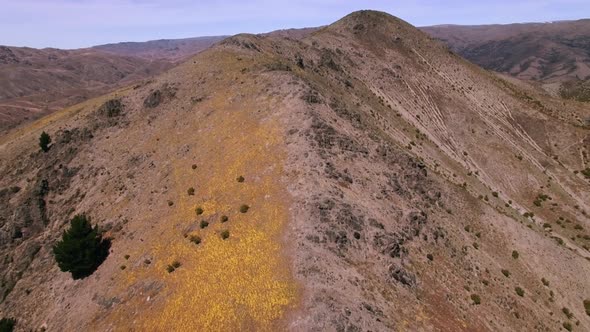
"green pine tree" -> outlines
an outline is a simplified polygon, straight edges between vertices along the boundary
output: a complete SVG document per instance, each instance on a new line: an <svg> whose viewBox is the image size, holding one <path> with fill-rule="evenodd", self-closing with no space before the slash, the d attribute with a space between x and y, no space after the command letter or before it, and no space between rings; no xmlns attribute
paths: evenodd
<svg viewBox="0 0 590 332"><path fill-rule="evenodd" d="M89 218L83 215L76 215L71 221L71 228L64 232L62 239L53 248L54 255L60 269L65 272L70 271L74 280L84 278L92 274L108 256L110 245L110 240L102 238L97 226L93 228Z"/></svg>
<svg viewBox="0 0 590 332"><path fill-rule="evenodd" d="M44 131L43 131L40 136L39 140L39 144L43 152L47 152L49 149L49 144L51 143L51 139L49 135Z"/></svg>
<svg viewBox="0 0 590 332"><path fill-rule="evenodd" d="M16 320L11 318L2 318L0 321L0 332L12 332L16 324Z"/></svg>

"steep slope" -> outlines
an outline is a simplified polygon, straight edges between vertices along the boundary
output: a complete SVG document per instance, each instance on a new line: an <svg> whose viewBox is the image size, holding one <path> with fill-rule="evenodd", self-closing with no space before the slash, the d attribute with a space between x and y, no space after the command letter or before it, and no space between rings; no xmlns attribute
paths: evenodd
<svg viewBox="0 0 590 332"><path fill-rule="evenodd" d="M3 256L0 316L18 318L18 328L58 330L263 330L324 331L395 330L476 331L555 330L569 323L577 330L590 329L590 318L584 313L583 300L590 298L589 205L589 181L580 171L589 168L590 110L584 105L554 100L512 84L462 60L409 24L383 13L362 10L299 40L246 35L232 37L150 82L77 105L0 137L0 244ZM110 256L91 277L76 282L58 270L50 250L73 214L86 212L114 239ZM53 136L55 143L47 154L36 147L42 129ZM121 100L123 109L109 112L110 99ZM181 266L169 274L166 267L177 259Z"/></svg>

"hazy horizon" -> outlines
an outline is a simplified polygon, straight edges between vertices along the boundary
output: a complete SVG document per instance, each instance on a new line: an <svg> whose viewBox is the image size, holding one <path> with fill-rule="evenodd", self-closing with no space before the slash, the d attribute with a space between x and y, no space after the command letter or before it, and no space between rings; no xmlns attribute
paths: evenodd
<svg viewBox="0 0 590 332"><path fill-rule="evenodd" d="M581 0L513 0L472 2L464 0L441 1L431 0L406 1L394 4L381 0L365 4L342 3L335 0L312 1L308 0L295 2L259 0L244 3L233 0L196 4L187 0L162 1L158 0L105 0L58 0L54 1L24 0L17 2L3 1L0 16L0 45L21 46L40 48L50 47L68 49L123 42L140 42L162 39L177 39L207 36L231 35L239 33L262 33L281 29L315 27L328 24L356 10L369 9L384 11L401 18L416 26L501 24L573 20L584 19L580 13L590 13L590 2Z"/></svg>

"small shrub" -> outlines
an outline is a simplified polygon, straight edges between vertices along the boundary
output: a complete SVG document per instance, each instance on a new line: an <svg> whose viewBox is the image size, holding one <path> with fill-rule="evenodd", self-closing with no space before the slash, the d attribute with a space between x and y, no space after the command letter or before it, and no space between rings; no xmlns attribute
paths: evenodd
<svg viewBox="0 0 590 332"><path fill-rule="evenodd" d="M238 178L237 176L237 182L241 183L245 181L245 178L243 176L239 176Z"/></svg>
<svg viewBox="0 0 590 332"><path fill-rule="evenodd" d="M167 204L169 205L167 206L173 206L174 203L172 202L174 201L168 200Z"/></svg>
<svg viewBox="0 0 590 332"><path fill-rule="evenodd" d="M515 291L518 296L523 297L524 297L525 292L522 288L517 286L516 288L515 286Z"/></svg>
<svg viewBox="0 0 590 332"><path fill-rule="evenodd" d="M198 165L194 164L190 167L194 170L198 167L196 166Z"/></svg>
<svg viewBox="0 0 590 332"><path fill-rule="evenodd" d="M200 228L203 229L209 226L209 223L205 220L201 220L200 224Z"/></svg>
<svg viewBox="0 0 590 332"><path fill-rule="evenodd" d="M126 266L125 265L121 265L120 268L121 270L125 270L126 268Z"/></svg>
<svg viewBox="0 0 590 332"><path fill-rule="evenodd" d="M225 230L220 233L222 234L220 234L222 239L224 240L228 238L229 238L230 234L229 230Z"/></svg>
<svg viewBox="0 0 590 332"><path fill-rule="evenodd" d="M563 325L564 329L566 329L566 330L571 332L572 331L572 327L571 323L567 322L564 322Z"/></svg>
<svg viewBox="0 0 590 332"><path fill-rule="evenodd" d="M199 245L201 242L202 241L200 237L195 235L191 235L189 239L190 241L191 242L197 245Z"/></svg>
<svg viewBox="0 0 590 332"><path fill-rule="evenodd" d="M248 205L244 204L245 205L241 205L239 210L241 213L245 213L248 212L248 211L250 207Z"/></svg>
<svg viewBox="0 0 590 332"><path fill-rule="evenodd" d="M223 223L228 221L229 220L228 216L224 215L222 217L221 215L220 221Z"/></svg>
<svg viewBox="0 0 590 332"><path fill-rule="evenodd" d="M503 269L501 271L504 276L506 277L510 277L510 273L511 274L509 270Z"/></svg>
<svg viewBox="0 0 590 332"><path fill-rule="evenodd" d="M543 284L543 285L548 287L550 283L549 282L547 279L543 278L541 280Z"/></svg>
<svg viewBox="0 0 590 332"><path fill-rule="evenodd" d="M149 259L145 259L144 262L144 264L148 265L151 264L151 260Z"/></svg>
<svg viewBox="0 0 590 332"><path fill-rule="evenodd" d="M175 271L175 269L172 265L168 265L166 269L167 272L170 273L171 273Z"/></svg>
<svg viewBox="0 0 590 332"><path fill-rule="evenodd" d="M130 258L130 255L127 254L123 257L127 260Z"/></svg>
<svg viewBox="0 0 590 332"><path fill-rule="evenodd" d="M427 254L426 256L428 260L433 261L433 255L431 254Z"/></svg>
<svg viewBox="0 0 590 332"><path fill-rule="evenodd" d="M563 306L562 311L567 318L569 319L573 318L574 315L573 314L569 309L570 308L564 307Z"/></svg>
<svg viewBox="0 0 590 332"><path fill-rule="evenodd" d="M180 267L181 265L181 264L178 260L174 260L176 261L173 261L171 265L176 269Z"/></svg>
<svg viewBox="0 0 590 332"><path fill-rule="evenodd" d="M89 218L83 215L76 215L70 222L70 228L63 233L62 240L57 243L53 248L53 252L57 263L61 271L66 272L71 272L73 279L81 279L90 275L102 264L109 254L110 240L102 238L97 226L93 228Z"/></svg>
<svg viewBox="0 0 590 332"><path fill-rule="evenodd" d="M203 208L201 207L197 207L195 210L196 214L199 215L203 214L204 212Z"/></svg>
<svg viewBox="0 0 590 332"><path fill-rule="evenodd" d="M473 246L475 249L479 249L479 246L477 242L475 242L474 241Z"/></svg>
<svg viewBox="0 0 590 332"><path fill-rule="evenodd" d="M517 259L519 258L519 254L518 251L514 250L512 252L512 257L513 259Z"/></svg>
<svg viewBox="0 0 590 332"><path fill-rule="evenodd" d="M492 196L497 198L499 196L498 192L492 192Z"/></svg>
<svg viewBox="0 0 590 332"><path fill-rule="evenodd" d="M191 196L195 194L195 189L192 187L190 187L187 191L188 195L189 195Z"/></svg>
<svg viewBox="0 0 590 332"><path fill-rule="evenodd" d="M588 316L590 316L590 299L587 299L583 301L583 306L584 304L585 311Z"/></svg>
<svg viewBox="0 0 590 332"><path fill-rule="evenodd" d="M3 318L1 319L0 320L0 332L12 332L16 324L16 320L12 318Z"/></svg>
<svg viewBox="0 0 590 332"><path fill-rule="evenodd" d="M43 131L40 136L39 141L39 145L42 151L44 152L48 152L49 150L49 144L51 143L51 139L49 135L44 131Z"/></svg>
<svg viewBox="0 0 590 332"><path fill-rule="evenodd" d="M481 302L480 296L476 294L472 294L471 297L471 299L475 305L479 305Z"/></svg>

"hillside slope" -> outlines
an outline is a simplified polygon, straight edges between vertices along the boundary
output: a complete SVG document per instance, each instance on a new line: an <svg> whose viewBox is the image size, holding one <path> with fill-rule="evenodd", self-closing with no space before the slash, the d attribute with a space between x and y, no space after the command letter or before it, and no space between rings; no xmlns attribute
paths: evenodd
<svg viewBox="0 0 590 332"><path fill-rule="evenodd" d="M205 37L201 37L178 39L169 39L155 40L143 42L125 42L101 45L94 46L92 49L116 54L124 56L132 56L152 60L163 59L177 61L185 59L198 53L208 48L212 45L226 38L228 36L209 36Z"/></svg>
<svg viewBox="0 0 590 332"><path fill-rule="evenodd" d="M449 25L420 28L436 38L448 44L452 50L469 60L487 69L510 74L522 79L533 80L538 80L549 83L554 82L561 82L573 79L588 79L590 75L590 19L544 23L511 24L505 25L460 26Z"/></svg>
<svg viewBox="0 0 590 332"><path fill-rule="evenodd" d="M182 39L100 45L91 48L74 50L46 49L0 46L0 131L4 131L66 107L103 94L132 83L158 75L225 38L223 36Z"/></svg>
<svg viewBox="0 0 590 332"><path fill-rule="evenodd" d="M385 13L362 10L299 40L238 34L151 81L76 105L0 137L0 228L1 284L0 317L15 317L20 329L77 330L205 330L382 331L387 330L474 331L557 330L569 324L579 331L590 329L590 318L584 311L583 301L590 298L589 179L583 175L590 165L590 108L576 103L553 100L505 81L461 59L417 29ZM109 257L91 277L76 281L57 268L50 251L71 217L84 212L106 231L113 243ZM48 153L38 151L39 132L48 131L55 141ZM166 267L176 260L181 265L169 274Z"/></svg>

